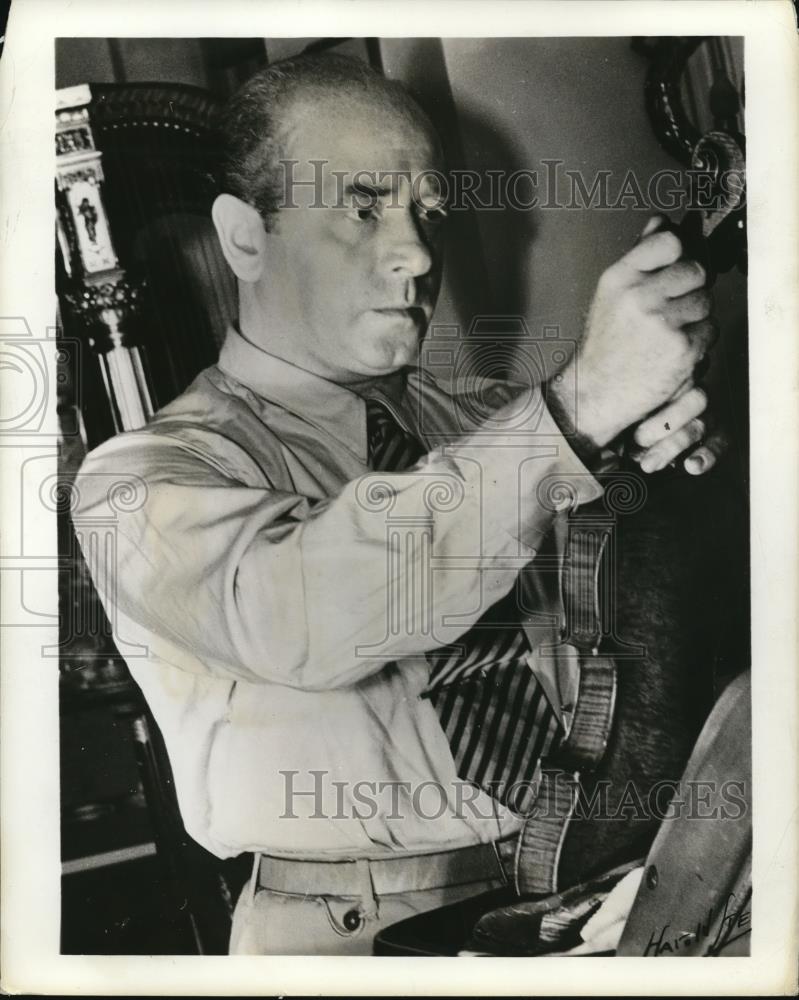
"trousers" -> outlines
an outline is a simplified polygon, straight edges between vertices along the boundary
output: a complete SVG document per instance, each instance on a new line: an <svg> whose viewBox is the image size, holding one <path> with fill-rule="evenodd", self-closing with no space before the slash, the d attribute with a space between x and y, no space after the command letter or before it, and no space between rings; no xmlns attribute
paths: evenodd
<svg viewBox="0 0 799 1000"><path fill-rule="evenodd" d="M371 955L376 933L401 920L501 887L506 882L500 875L464 884L397 892L341 895L287 892L259 884L257 855L252 879L244 886L234 910L229 951L233 955Z"/></svg>

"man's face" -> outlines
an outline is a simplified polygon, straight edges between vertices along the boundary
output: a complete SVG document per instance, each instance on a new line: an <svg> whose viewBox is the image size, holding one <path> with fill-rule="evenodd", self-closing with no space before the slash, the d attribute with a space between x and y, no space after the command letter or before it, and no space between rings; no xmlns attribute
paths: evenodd
<svg viewBox="0 0 799 1000"><path fill-rule="evenodd" d="M338 382L352 382L387 374L416 361L419 345L430 321L440 285L444 214L434 173L442 168L435 138L397 110L367 97L342 96L315 103L299 100L289 109L288 156L297 163L291 169L294 183L286 188L295 207L282 207L276 215L268 245L280 287L271 289L271 299L282 299L282 321L295 327L284 331L284 339L291 342L292 360ZM306 180L318 181L316 187L298 184Z"/></svg>

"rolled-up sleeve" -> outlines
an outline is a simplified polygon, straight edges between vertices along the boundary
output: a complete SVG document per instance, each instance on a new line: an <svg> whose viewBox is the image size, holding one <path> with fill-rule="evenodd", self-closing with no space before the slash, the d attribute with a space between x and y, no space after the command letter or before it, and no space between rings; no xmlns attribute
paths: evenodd
<svg viewBox="0 0 799 1000"><path fill-rule="evenodd" d="M521 565L534 558L538 542L551 525L556 507L542 501L542 483L571 482L571 503L585 503L602 491L570 448L545 408L533 431L506 436L478 431L429 453L414 469L400 474L369 473L348 483L334 499L317 500L266 485L256 486L237 480L212 456L172 438L141 431L114 439L87 457L77 481L76 523L97 520L107 502L108 483L120 469L134 473L142 485L142 501L116 514L116 558L97 583L101 598L150 634L191 653L212 675L312 689L334 688L355 683L391 662L416 656L464 632L482 612L510 589Z"/></svg>

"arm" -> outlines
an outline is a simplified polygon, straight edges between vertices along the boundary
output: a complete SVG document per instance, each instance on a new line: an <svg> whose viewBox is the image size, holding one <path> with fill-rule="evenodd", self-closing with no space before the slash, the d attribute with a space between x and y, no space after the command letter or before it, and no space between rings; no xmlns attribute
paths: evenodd
<svg viewBox="0 0 799 1000"><path fill-rule="evenodd" d="M90 517L102 508L112 471L134 470L147 485L147 498L140 508L118 516L118 566L110 568L113 600L124 614L155 635L190 651L215 674L306 688L330 688L353 683L400 657L419 654L440 642L423 631L386 638L388 585L386 515L363 504L368 481L387 483L396 492L391 517L422 517L436 570L432 621L449 614L466 615L446 636L450 642L511 588L519 567L520 541L529 560L554 514L535 504L518 505L520 466L524 466L526 493L548 474L575 476L579 499L589 500L600 490L571 451L546 410L523 448L519 446L518 429L503 448L492 430L490 448L479 430L445 453L433 451L411 473L372 474L347 484L336 499L320 502L272 488L241 485L218 464L175 441L140 432L115 439L88 457L77 483L81 499L76 517ZM424 496L436 479L460 490L461 500L451 511L432 511ZM417 562L402 566L393 583L400 587L419 571ZM380 644L380 657L356 657L356 647ZM531 444L542 449L542 457L530 462ZM516 560L510 568L500 565L504 556Z"/></svg>
<svg viewBox="0 0 799 1000"><path fill-rule="evenodd" d="M418 630L386 640L388 584L386 518L363 503L364 478L348 484L336 499L312 507L309 499L265 487L243 486L206 456L176 444L155 446L146 432L112 442L88 459L78 484L82 497L77 514L90 516L106 503L97 473L133 469L148 483L148 497L142 508L119 516L119 563L109 569L113 600L125 614L146 629L194 653L213 673L308 688L329 688L354 683L399 657L419 654L442 641ZM433 624L449 614L461 616L459 627L445 636L451 642L473 624L484 610L510 590L523 561L530 561L554 514L535 501L537 485L549 475L572 478L578 503L595 498L600 490L565 441L547 409L521 438L512 401L509 418L494 413L490 430L476 432L445 452L433 451L412 473L374 476L397 493L391 516L421 519L429 533L432 558L437 565L431 602ZM599 448L671 398L690 375L711 338L702 269L678 261L682 249L672 233L652 233L602 276L577 357L570 364L579 367L578 394L566 417L580 436ZM458 483L462 497L450 510L430 510L424 493L436 475ZM398 587L416 575L413 560L394 575ZM379 645L381 657L358 658L356 648ZM505 425L515 429L506 439L495 428Z"/></svg>

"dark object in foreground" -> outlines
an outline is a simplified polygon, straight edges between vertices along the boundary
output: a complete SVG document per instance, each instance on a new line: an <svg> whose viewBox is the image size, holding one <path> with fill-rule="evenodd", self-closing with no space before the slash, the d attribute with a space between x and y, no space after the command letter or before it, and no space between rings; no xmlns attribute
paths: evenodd
<svg viewBox="0 0 799 1000"><path fill-rule="evenodd" d="M705 816L674 814L674 818L664 820L645 863L643 877L616 951L592 952L603 955L668 957L691 956L738 956L748 954L751 925L751 831L750 676L746 671L727 686L704 728L681 782L682 787L703 784L708 790ZM581 944L580 932L614 886L641 861L633 861L561 893L537 899L515 899L509 887L402 921L383 931L375 939L375 955L455 956L464 949L487 955L541 956L558 953ZM739 808L733 808L724 788L733 782L740 786Z"/></svg>
<svg viewBox="0 0 799 1000"><path fill-rule="evenodd" d="M629 872L643 864L642 858L619 866L598 877L557 894L536 900L518 901L510 905L487 912L478 921L473 930L467 949L499 955L526 956L543 955L554 950L561 951L578 946L582 941L580 932L590 918L596 912L612 890Z"/></svg>

